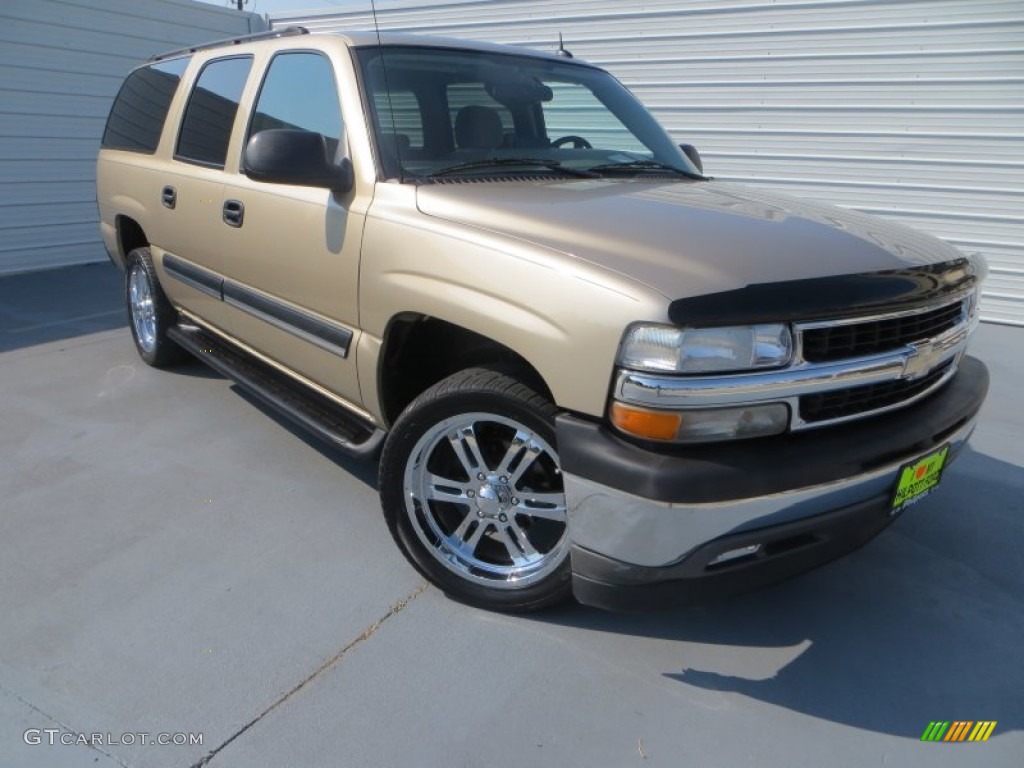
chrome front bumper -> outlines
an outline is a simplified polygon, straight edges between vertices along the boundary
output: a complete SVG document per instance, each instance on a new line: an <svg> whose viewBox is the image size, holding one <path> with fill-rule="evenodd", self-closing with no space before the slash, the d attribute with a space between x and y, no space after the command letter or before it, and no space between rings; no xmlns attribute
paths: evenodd
<svg viewBox="0 0 1024 768"><path fill-rule="evenodd" d="M574 545L622 563L644 567L665 567L678 563L694 550L721 536L786 524L888 496L894 488L900 467L933 451L933 447L902 456L870 472L804 488L751 498L740 498L710 503L668 503L655 501L612 488L599 482L564 471L564 478L571 535ZM976 413L942 441L951 443L949 462L965 445L976 423Z"/></svg>

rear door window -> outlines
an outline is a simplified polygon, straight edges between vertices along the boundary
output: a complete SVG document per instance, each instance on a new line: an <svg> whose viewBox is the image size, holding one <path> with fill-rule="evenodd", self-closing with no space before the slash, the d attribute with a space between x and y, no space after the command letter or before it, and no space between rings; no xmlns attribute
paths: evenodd
<svg viewBox="0 0 1024 768"><path fill-rule="evenodd" d="M240 99L252 64L252 56L245 56L213 60L205 65L194 86L184 113L178 139L176 159L222 168L225 163L230 137L237 113Z"/></svg>

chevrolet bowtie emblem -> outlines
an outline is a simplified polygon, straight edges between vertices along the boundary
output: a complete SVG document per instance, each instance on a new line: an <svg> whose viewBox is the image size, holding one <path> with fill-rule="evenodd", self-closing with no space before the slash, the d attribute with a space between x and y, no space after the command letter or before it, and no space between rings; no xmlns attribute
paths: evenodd
<svg viewBox="0 0 1024 768"><path fill-rule="evenodd" d="M905 363L902 377L911 380L918 380L930 372L942 361L943 353L947 351L932 341L920 344L913 344L913 350Z"/></svg>

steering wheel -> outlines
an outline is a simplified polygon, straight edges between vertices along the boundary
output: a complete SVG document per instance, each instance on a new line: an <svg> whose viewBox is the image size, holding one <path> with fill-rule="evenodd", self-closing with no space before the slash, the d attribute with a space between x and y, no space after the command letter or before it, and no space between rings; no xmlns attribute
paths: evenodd
<svg viewBox="0 0 1024 768"><path fill-rule="evenodd" d="M551 142L551 146L554 148L561 148L564 144L571 143L573 149L592 149L593 147L591 143L586 139L580 136L574 135L565 135Z"/></svg>

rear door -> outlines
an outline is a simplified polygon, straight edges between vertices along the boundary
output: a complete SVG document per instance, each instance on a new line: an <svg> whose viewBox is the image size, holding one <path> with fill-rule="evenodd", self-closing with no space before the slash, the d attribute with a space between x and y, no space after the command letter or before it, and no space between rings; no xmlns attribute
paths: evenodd
<svg viewBox="0 0 1024 768"><path fill-rule="evenodd" d="M228 148L241 97L253 64L252 55L237 55L211 59L202 66L189 95L175 139L172 161L165 166L159 181L163 198L161 257L156 259L162 284L175 302L215 327L225 329L229 314L220 298L225 259L222 241L224 231L222 201Z"/></svg>

